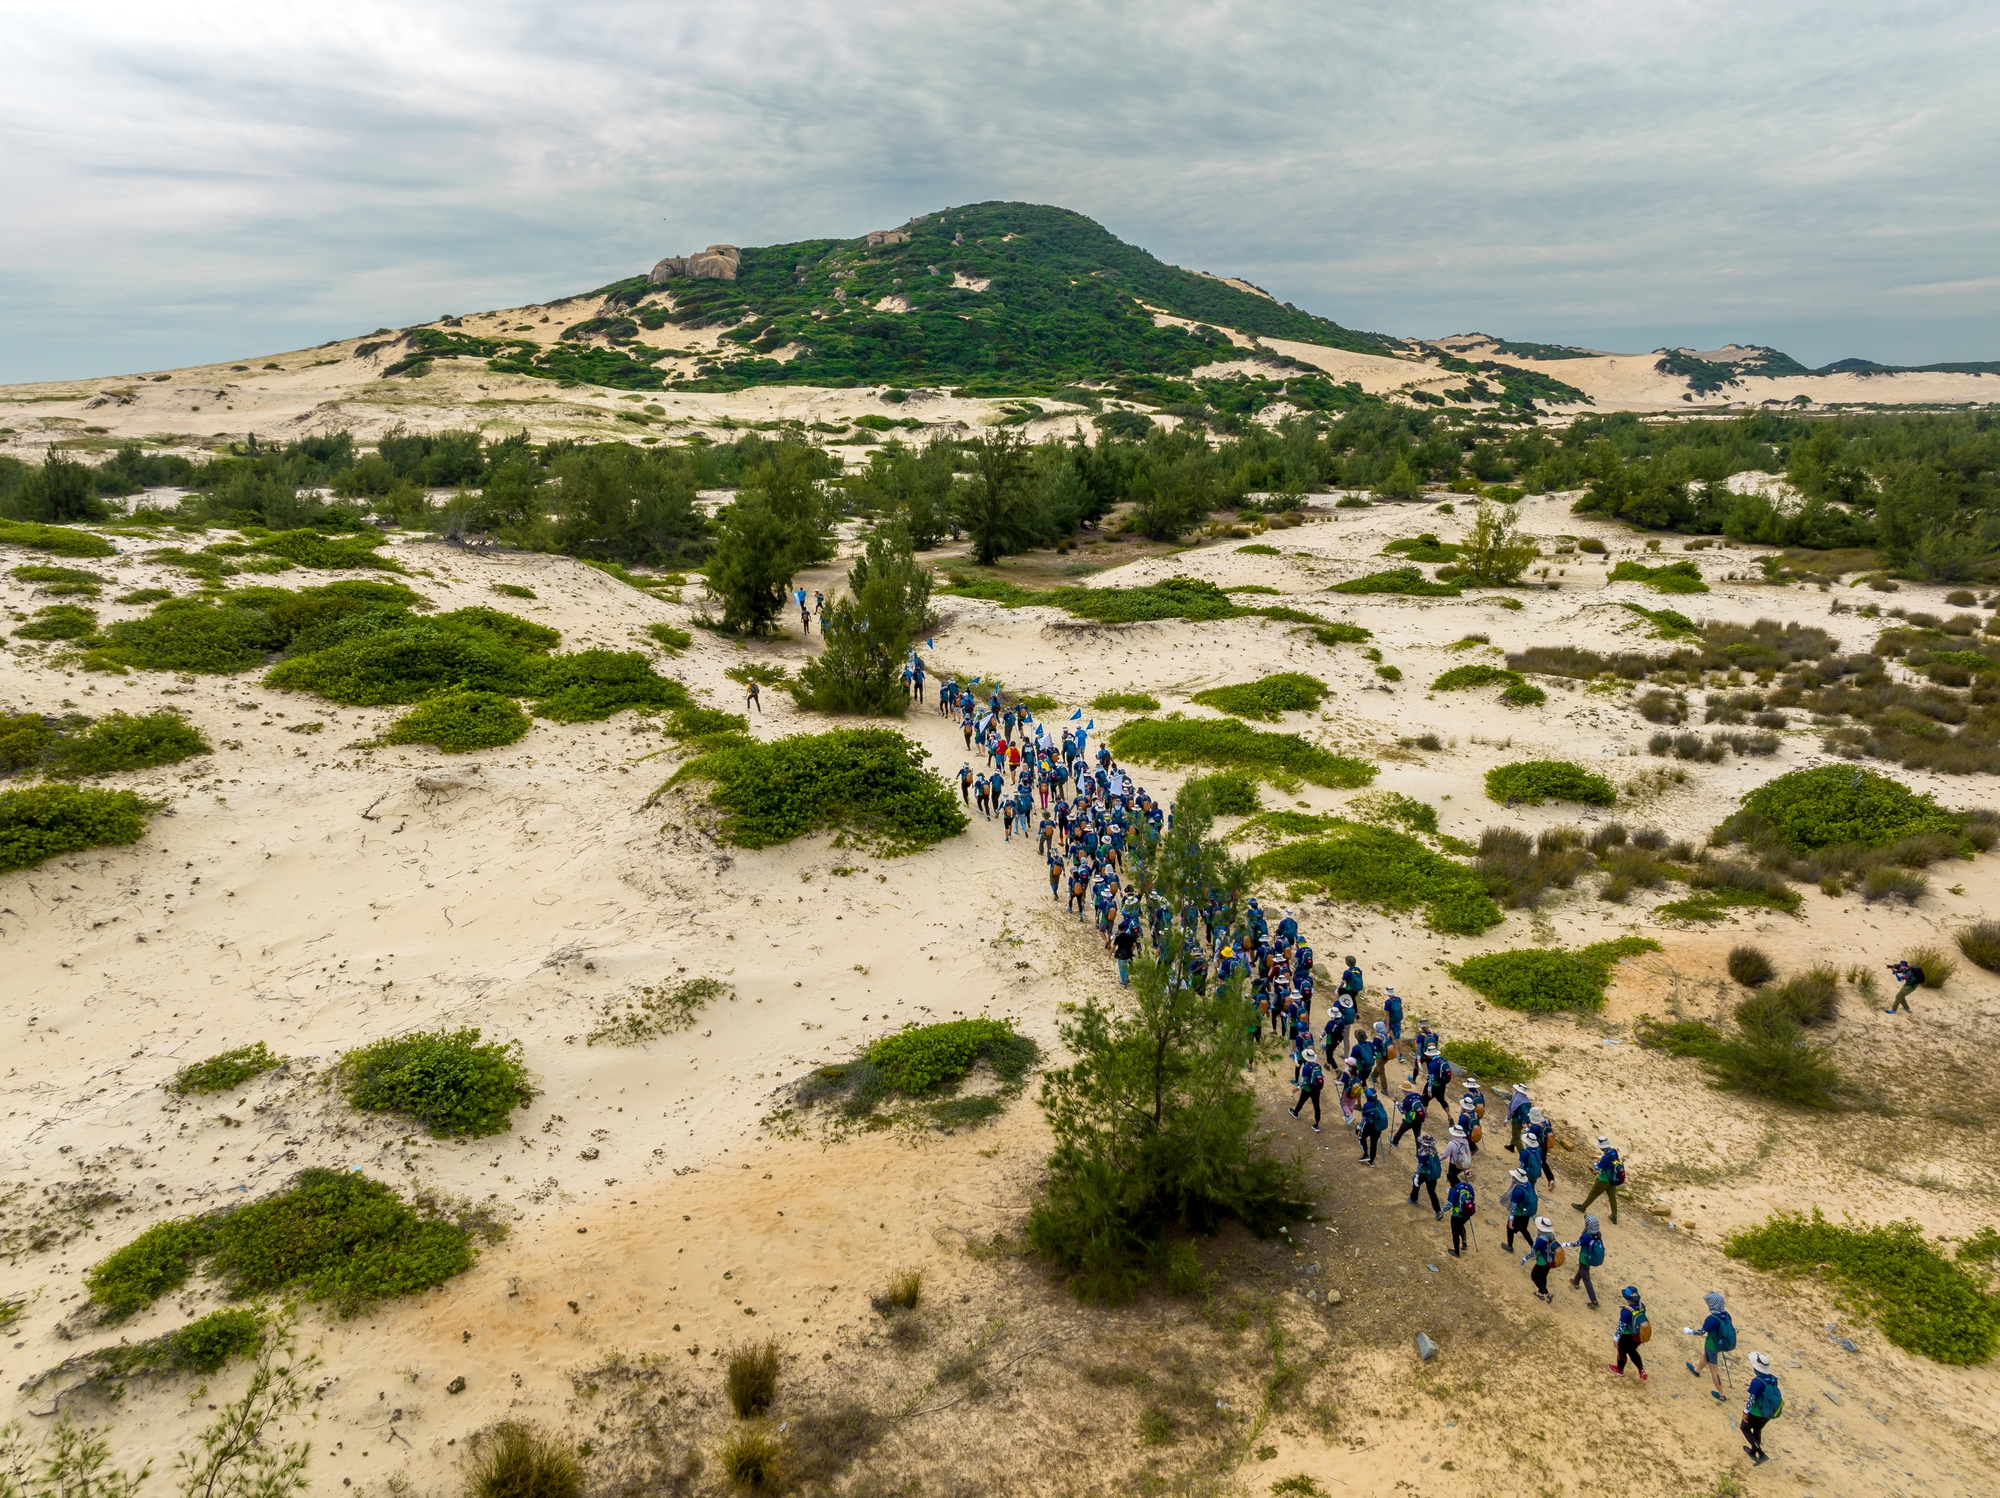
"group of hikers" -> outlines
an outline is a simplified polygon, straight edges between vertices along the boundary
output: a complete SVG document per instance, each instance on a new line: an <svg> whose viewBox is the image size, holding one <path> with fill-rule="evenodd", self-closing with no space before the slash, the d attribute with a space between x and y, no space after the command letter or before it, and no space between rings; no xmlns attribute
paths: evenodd
<svg viewBox="0 0 2000 1498"><path fill-rule="evenodd" d="M1091 723L1051 733L1027 708L947 678L938 687L937 710L959 722L966 746L985 756L979 770L969 758L956 773L963 801L1003 824L1006 841L1033 833L1049 874L1050 894L1082 920L1087 906L1125 986L1143 945L1168 968L1170 982L1204 991L1241 980L1246 1033L1259 1044L1268 1032L1291 1050L1294 1119L1310 1104L1315 1134L1323 1128L1322 1097L1330 1081L1364 1167L1375 1167L1385 1132L1393 1150L1412 1137L1414 1164L1408 1202L1426 1197L1436 1220L1448 1220L1453 1258L1476 1246L1474 1173L1490 1102L1480 1081L1455 1069L1439 1032L1419 1020L1406 1044L1404 1002L1391 987L1381 997L1381 1018L1362 1021L1365 981L1355 957L1348 956L1315 1033L1316 957L1289 908L1272 921L1257 898L1215 888L1164 890L1149 876L1173 814L1126 775L1105 746L1089 751ZM1554 1125L1518 1082L1504 1100L1508 1156L1506 1252L1520 1239L1536 1298L1552 1304L1549 1276L1577 1254L1569 1285L1600 1306L1591 1272L1606 1263L1606 1241L1593 1207L1601 1197L1614 1227L1626 1166L1608 1137L1597 1136L1592 1183L1571 1209L1583 1217L1576 1239L1563 1241L1537 1193L1556 1182L1549 1149ZM1641 1349L1652 1335L1648 1311L1636 1285L1620 1291L1612 1374L1648 1378ZM1762 1431L1783 1405L1769 1356L1757 1351L1740 1426L1752 1462L1763 1463ZM1722 1373L1737 1336L1720 1294L1711 1292L1705 1320L1685 1332L1703 1337L1702 1363L1687 1362L1690 1374L1708 1373L1714 1399L1724 1400ZM1443 1147L1428 1125L1433 1108L1447 1124ZM1385 1097L1397 1093L1395 1131ZM923 680L919 666L913 684L920 700Z"/></svg>

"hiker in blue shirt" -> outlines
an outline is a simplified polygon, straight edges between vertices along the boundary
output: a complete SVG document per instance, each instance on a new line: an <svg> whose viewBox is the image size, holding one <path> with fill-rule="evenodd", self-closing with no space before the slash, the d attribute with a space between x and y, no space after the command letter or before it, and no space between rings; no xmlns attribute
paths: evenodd
<svg viewBox="0 0 2000 1498"><path fill-rule="evenodd" d="M1454 1257L1461 1257L1466 1241L1467 1224L1477 1211L1476 1195L1468 1171L1462 1171L1450 1187L1447 1200L1450 1211L1451 1248L1447 1251Z"/></svg>
<svg viewBox="0 0 2000 1498"><path fill-rule="evenodd" d="M1599 1153L1595 1168L1596 1178L1589 1192L1581 1203L1572 1203L1574 1210L1583 1212L1601 1195L1608 1197L1610 1221L1617 1225L1617 1193L1625 1180L1625 1166L1606 1136L1599 1136L1596 1141Z"/></svg>
<svg viewBox="0 0 2000 1498"><path fill-rule="evenodd" d="M1587 1292L1589 1309L1597 1309L1599 1305L1590 1271L1604 1263L1605 1247L1598 1220L1594 1215L1587 1215L1579 1239L1564 1246L1576 1248L1579 1256L1577 1270L1570 1283L1572 1290L1581 1287Z"/></svg>
<svg viewBox="0 0 2000 1498"><path fill-rule="evenodd" d="M1323 1068L1313 1048L1307 1045L1302 1054L1302 1063L1296 1082L1300 1093L1291 1112L1296 1119L1309 1099L1314 1110L1313 1131L1319 1133L1321 1120L1321 1098L1324 1082Z"/></svg>
<svg viewBox="0 0 2000 1498"><path fill-rule="evenodd" d="M1760 1351L1752 1354L1750 1359L1753 1376L1748 1388L1746 1403L1739 1427L1746 1439L1745 1452L1757 1466L1769 1459L1762 1446L1762 1432L1770 1420L1782 1413L1783 1399L1769 1356Z"/></svg>
<svg viewBox="0 0 2000 1498"><path fill-rule="evenodd" d="M1283 911L1276 933L1288 943L1296 942L1298 935L1298 924L1291 909L1287 908Z"/></svg>
<svg viewBox="0 0 2000 1498"><path fill-rule="evenodd" d="M1554 1184L1554 1175L1549 1156L1549 1140L1554 1127L1539 1107L1531 1107L1525 1135L1525 1140L1531 1140L1540 1154L1542 1162L1542 1175L1550 1184Z"/></svg>
<svg viewBox="0 0 2000 1498"><path fill-rule="evenodd" d="M1345 967L1340 980L1340 992L1352 999L1354 1008L1358 1011L1359 998L1364 988L1364 980L1362 971L1358 966L1354 957L1350 955L1345 960Z"/></svg>
<svg viewBox="0 0 2000 1498"><path fill-rule="evenodd" d="M1384 1021L1375 1021L1373 1027L1374 1069L1373 1074L1377 1087L1387 1087L1386 1070L1393 1043Z"/></svg>
<svg viewBox="0 0 2000 1498"><path fill-rule="evenodd" d="M1684 1327L1684 1335L1701 1335L1703 1339L1703 1361L1712 1382L1711 1396L1719 1402L1725 1401L1719 1368L1719 1358L1722 1353L1733 1351L1737 1340L1733 1322L1725 1307L1724 1297L1719 1291L1705 1293L1704 1300L1709 1313L1699 1328ZM1690 1374L1699 1377L1702 1371L1691 1360L1685 1364Z"/></svg>
<svg viewBox="0 0 2000 1498"><path fill-rule="evenodd" d="M1343 991L1337 995L1328 1020L1329 1025L1337 1025L1338 1032L1335 1045L1344 1043L1348 1032L1357 1019L1357 1012L1351 996Z"/></svg>
<svg viewBox="0 0 2000 1498"><path fill-rule="evenodd" d="M1377 1097L1375 1089L1369 1088L1364 1091L1364 1102L1360 1113L1362 1161L1371 1167L1375 1164L1380 1138L1388 1123L1387 1112Z"/></svg>
<svg viewBox="0 0 2000 1498"><path fill-rule="evenodd" d="M1427 1095L1407 1086L1399 1103L1400 1123L1390 1141L1392 1149L1399 1147L1400 1140L1406 1133L1419 1132L1426 1116Z"/></svg>
<svg viewBox="0 0 2000 1498"><path fill-rule="evenodd" d="M1462 1098L1459 1112L1456 1118L1456 1127L1463 1132L1470 1152L1476 1154L1478 1145L1475 1135L1482 1131L1474 1093L1468 1091Z"/></svg>
<svg viewBox="0 0 2000 1498"><path fill-rule="evenodd" d="M1609 1370L1623 1376L1628 1358L1636 1368L1643 1383L1647 1378L1639 1348L1643 1340L1650 1335L1647 1312L1636 1286L1626 1286L1622 1292L1622 1300L1616 1337L1617 1361L1609 1366Z"/></svg>
<svg viewBox="0 0 2000 1498"><path fill-rule="evenodd" d="M1554 1233L1552 1221L1545 1216L1535 1219L1535 1233L1528 1254L1523 1257L1522 1264L1533 1263L1532 1277L1537 1298L1552 1304L1554 1299L1547 1287L1547 1280L1561 1247Z"/></svg>
<svg viewBox="0 0 2000 1498"><path fill-rule="evenodd" d="M1422 1058L1426 1089L1431 1098L1441 1107L1447 1107L1446 1093L1453 1074L1450 1064L1443 1056L1434 1036L1432 1042L1425 1048Z"/></svg>
<svg viewBox="0 0 2000 1498"><path fill-rule="evenodd" d="M1518 1161L1520 1169L1525 1172L1532 1181L1539 1183L1542 1177L1543 1157L1539 1142L1531 1132L1525 1137L1522 1149L1518 1152Z"/></svg>
<svg viewBox="0 0 2000 1498"><path fill-rule="evenodd" d="M1517 1169L1509 1174L1513 1184L1505 1199L1509 1217L1505 1249L1510 1252L1516 1235L1529 1236L1530 1225L1538 1209L1538 1198L1531 1180L1524 1171Z"/></svg>
<svg viewBox="0 0 2000 1498"><path fill-rule="evenodd" d="M1425 1063L1432 1048L1436 1046L1438 1038L1427 1021L1420 1021L1414 1037L1411 1056L1412 1064L1408 1079L1413 1084L1424 1069Z"/></svg>
<svg viewBox="0 0 2000 1498"><path fill-rule="evenodd" d="M1417 1142L1416 1168L1408 1201L1416 1205L1419 1188L1426 1190L1434 1210L1434 1219L1442 1219L1443 1213L1435 1186L1444 1171L1434 1136L1426 1133L1420 1135Z"/></svg>
<svg viewBox="0 0 2000 1498"><path fill-rule="evenodd" d="M1404 1006L1402 1000L1392 988L1387 991L1383 1004L1385 1018L1391 1038L1400 1041L1404 1022Z"/></svg>
<svg viewBox="0 0 2000 1498"><path fill-rule="evenodd" d="M1525 1086L1517 1083L1514 1087L1506 1116L1511 1128L1509 1152L1518 1152L1522 1142L1522 1134L1528 1122L1528 1116L1532 1105Z"/></svg>

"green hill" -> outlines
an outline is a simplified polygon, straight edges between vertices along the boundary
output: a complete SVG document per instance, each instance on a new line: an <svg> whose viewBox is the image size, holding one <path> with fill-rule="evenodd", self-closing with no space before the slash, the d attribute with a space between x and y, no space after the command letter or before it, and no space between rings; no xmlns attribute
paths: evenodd
<svg viewBox="0 0 2000 1498"><path fill-rule="evenodd" d="M1170 266L1073 211L1031 204L985 203L918 217L903 227L908 242L870 247L865 238L812 240L743 249L736 281L675 278L659 286L638 275L592 292L607 299L601 315L571 326L555 346L478 339L433 328L414 331L418 354L479 354L508 372L641 389L733 390L756 384L949 384L976 394L1033 394L1096 378L1175 377L1230 353L1231 343L1217 328L1384 355L1401 347L1395 340L1354 330L1220 280ZM660 354L634 341L641 325L656 329L667 323L691 327L729 326L724 341L738 349L681 378L657 368ZM1155 326L1149 307L1194 321L1195 330ZM782 362L771 355L788 346L797 352Z"/></svg>

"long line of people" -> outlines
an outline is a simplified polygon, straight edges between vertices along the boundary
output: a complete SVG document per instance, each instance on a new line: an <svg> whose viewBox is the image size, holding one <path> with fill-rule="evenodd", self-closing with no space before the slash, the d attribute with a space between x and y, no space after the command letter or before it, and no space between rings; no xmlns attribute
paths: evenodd
<svg viewBox="0 0 2000 1498"><path fill-rule="evenodd" d="M1002 824L1006 841L1027 840L1039 806L1034 846L1047 865L1050 894L1083 921L1087 907L1125 985L1143 943L1159 954L1174 941L1177 979L1199 988L1243 978L1246 1032L1260 1045L1268 1033L1291 1052L1294 1119L1311 1106L1313 1133L1321 1132L1329 1064L1337 1105L1357 1141L1360 1165L1373 1169L1392 1121L1385 1096L1398 1092L1391 1149L1412 1138L1411 1206L1423 1196L1438 1221L1449 1219L1451 1257L1475 1248L1478 1189L1473 1178L1490 1100L1479 1080L1454 1068L1439 1031L1419 1021L1405 1049L1405 1003L1392 987L1382 993L1380 1019L1361 1020L1367 985L1358 962L1348 955L1317 1033L1313 1021L1317 960L1290 908L1273 921L1254 896L1236 904L1215 888L1175 909L1143 877L1144 865L1173 815L1126 774L1106 746L1089 753L1090 724L1061 726L1055 735L1025 707L947 679L938 686L938 712L958 720L967 748L985 756L979 771L968 758L957 774L963 800ZM1538 1192L1557 1180L1549 1154L1553 1123L1517 1082L1503 1103L1511 1165L1504 1197L1507 1253L1520 1238L1535 1297L1552 1304L1549 1275L1577 1255L1569 1283L1594 1311L1600 1304L1591 1272L1605 1265L1608 1245L1593 1207L1601 1197L1614 1227L1626 1165L1608 1137L1597 1136L1590 1189L1570 1207L1583 1218L1576 1239L1563 1241ZM1636 1285L1622 1288L1610 1372L1623 1377L1628 1365L1647 1380L1641 1348L1652 1336L1648 1312ZM1763 1463L1762 1430L1783 1404L1768 1356L1752 1354L1753 1375L1741 1421L1747 1455ZM1736 1344L1719 1292L1708 1295L1703 1361L1718 1400L1723 1398L1719 1362ZM1433 1108L1448 1123L1443 1147L1428 1126ZM1460 1091L1455 1111L1448 1098L1454 1082Z"/></svg>

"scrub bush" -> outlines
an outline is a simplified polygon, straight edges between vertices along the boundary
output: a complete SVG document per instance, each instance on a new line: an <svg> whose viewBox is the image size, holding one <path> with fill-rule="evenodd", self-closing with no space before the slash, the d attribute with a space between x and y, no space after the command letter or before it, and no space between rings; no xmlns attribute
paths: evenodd
<svg viewBox="0 0 2000 1498"><path fill-rule="evenodd" d="M1109 745L1118 758L1164 766L1204 765L1237 770L1283 787L1301 780L1332 788L1359 788L1371 783L1377 772L1372 764L1325 750L1298 735L1260 731L1234 720L1140 719L1118 726L1109 736Z"/></svg>
<svg viewBox="0 0 2000 1498"><path fill-rule="evenodd" d="M692 633L667 624L656 622L648 626L648 632L661 649L670 655L676 655L687 649L692 643Z"/></svg>
<svg viewBox="0 0 2000 1498"><path fill-rule="evenodd" d="M795 735L770 742L748 742L707 752L683 765L662 789L695 780L710 784L709 801L723 812L721 836L732 845L751 848L769 847L824 829L854 834L876 841L885 854L913 851L961 834L970 823L950 788L923 765L930 753L893 729L837 729L818 735Z"/></svg>
<svg viewBox="0 0 2000 1498"><path fill-rule="evenodd" d="M1474 869L1487 891L1506 908L1533 908L1550 885L1568 889L1590 866L1590 860L1573 828L1551 828L1536 841L1514 828L1483 828Z"/></svg>
<svg viewBox="0 0 2000 1498"><path fill-rule="evenodd" d="M1914 1222L1832 1225L1815 1207L1811 1215L1779 1212L1761 1226L1739 1229L1724 1239L1724 1254L1769 1272L1831 1278L1843 1299L1857 1312L1870 1317L1893 1344L1941 1363L1966 1366L1987 1362L2000 1344L2000 1296L1988 1291L1977 1275L1947 1259Z"/></svg>
<svg viewBox="0 0 2000 1498"><path fill-rule="evenodd" d="M283 1065L286 1058L272 1054L263 1041L251 1045L234 1048L180 1069L167 1087L168 1091L181 1095L218 1093L232 1090L255 1076Z"/></svg>
<svg viewBox="0 0 2000 1498"><path fill-rule="evenodd" d="M66 784L51 784L0 793L0 872L32 867L53 857L91 847L126 845L144 837L152 804L132 792L85 789Z"/></svg>
<svg viewBox="0 0 2000 1498"><path fill-rule="evenodd" d="M1265 677L1253 682L1208 689L1194 694L1190 700L1239 717L1273 721L1286 711L1309 711L1317 708L1328 692L1325 682L1304 673L1286 672Z"/></svg>
<svg viewBox="0 0 2000 1498"><path fill-rule="evenodd" d="M382 738L388 744L430 744L449 754L510 744L523 737L532 723L511 698L490 691L446 691L423 701L396 721Z"/></svg>
<svg viewBox="0 0 2000 1498"><path fill-rule="evenodd" d="M95 598L109 579L100 574L84 569L35 564L13 567L11 575L20 582L46 584L44 591L53 595L78 594Z"/></svg>
<svg viewBox="0 0 2000 1498"><path fill-rule="evenodd" d="M658 675L644 653L590 650L548 658L535 667L530 677L528 690L534 715L566 723L600 721L628 708L688 707L693 701L681 683Z"/></svg>
<svg viewBox="0 0 2000 1498"><path fill-rule="evenodd" d="M1485 778L1487 794L1494 801L1538 805L1550 800L1571 801L1597 806L1609 806L1615 802L1616 792L1608 780L1567 761L1544 760L1518 763L1496 767L1488 771Z"/></svg>
<svg viewBox="0 0 2000 1498"><path fill-rule="evenodd" d="M1928 990L1940 990L1957 971L1957 961L1935 945L1927 945L1907 950L1906 959L1922 969L1925 975L1923 987Z"/></svg>
<svg viewBox="0 0 2000 1498"><path fill-rule="evenodd" d="M524 585L504 583L494 583L491 590L506 597L535 600L538 596L533 588Z"/></svg>
<svg viewBox="0 0 2000 1498"><path fill-rule="evenodd" d="M512 1110L529 1105L535 1095L522 1060L520 1043L481 1043L478 1029L414 1033L374 1042L344 1055L338 1069L347 1101L358 1110L399 1113L425 1125L434 1136L486 1136L510 1130Z"/></svg>
<svg viewBox="0 0 2000 1498"><path fill-rule="evenodd" d="M1398 913L1422 907L1429 928L1451 934L1474 935L1503 920L1478 874L1465 865L1434 852L1413 837L1381 826L1340 822L1320 835L1283 846L1252 858L1246 866L1254 878L1281 881L1293 896L1313 890Z"/></svg>
<svg viewBox="0 0 2000 1498"><path fill-rule="evenodd" d="M1444 543L1433 533L1424 533L1414 538L1405 538L1389 542L1382 550L1384 555L1401 555L1414 562L1437 564L1455 561L1462 549L1454 543Z"/></svg>
<svg viewBox="0 0 2000 1498"><path fill-rule="evenodd" d="M880 1070L890 1086L907 1095L920 1095L961 1080L977 1061L986 1058L1003 1080L1017 1080L1038 1053L1034 1041L1016 1034L1011 1021L980 1018L911 1027L872 1043L865 1058Z"/></svg>
<svg viewBox="0 0 2000 1498"><path fill-rule="evenodd" d="M1775 974L1775 968L1768 956L1761 949L1748 945L1738 945L1729 952L1727 959L1727 970L1731 978L1739 984L1754 988L1770 980Z"/></svg>
<svg viewBox="0 0 2000 1498"><path fill-rule="evenodd" d="M1709 589L1695 563L1687 561L1674 562L1651 568L1628 558L1616 564L1607 575L1607 582L1632 581L1641 582L1661 592L1679 594L1706 593Z"/></svg>
<svg viewBox="0 0 2000 1498"><path fill-rule="evenodd" d="M1764 988L1739 1002L1736 1011L1738 1022L1747 1030L1771 1031L1788 1024L1819 1028L1832 1024L1838 1017L1838 974L1832 966L1822 964L1792 978L1783 984Z"/></svg>
<svg viewBox="0 0 2000 1498"><path fill-rule="evenodd" d="M2000 921L1982 920L1959 931L1956 939L1961 952L1976 965L1991 972L2000 972Z"/></svg>
<svg viewBox="0 0 2000 1498"><path fill-rule="evenodd" d="M392 614L349 622L346 637L310 653L296 655L273 668L264 679L267 687L311 692L352 707L415 703L436 692L452 688L496 692L510 696L527 694L543 653L559 642L558 632L483 608L466 608L430 620Z"/></svg>
<svg viewBox="0 0 2000 1498"><path fill-rule="evenodd" d="M1157 711L1161 704L1157 698L1146 692L1104 692L1092 699L1090 706L1094 711L1127 711L1148 712Z"/></svg>
<svg viewBox="0 0 2000 1498"><path fill-rule="evenodd" d="M280 532L256 543L256 550L278 556L299 566L316 569L376 569L402 572L396 560L377 554L383 540L371 533L359 535L353 534L323 535L305 529L293 529Z"/></svg>
<svg viewBox="0 0 2000 1498"><path fill-rule="evenodd" d="M466 1491L470 1498L583 1498L584 1470L573 1449L565 1442L521 1423L508 1421L479 1436L466 1475Z"/></svg>
<svg viewBox="0 0 2000 1498"><path fill-rule="evenodd" d="M73 558L100 558L115 555L115 549L108 540L93 533L62 526L0 520L0 544L16 545Z"/></svg>
<svg viewBox="0 0 2000 1498"><path fill-rule="evenodd" d="M1461 690L1495 683L1510 683L1521 679L1517 673L1482 663L1470 663L1447 669L1432 682L1431 691Z"/></svg>
<svg viewBox="0 0 2000 1498"><path fill-rule="evenodd" d="M16 638L34 640L75 640L91 635L97 628L97 617L94 610L80 605L63 604L44 607L37 610L32 621L13 631Z"/></svg>
<svg viewBox="0 0 2000 1498"><path fill-rule="evenodd" d="M1482 1082L1506 1086L1530 1081L1539 1073L1539 1065L1497 1043L1481 1039L1446 1041L1440 1048L1444 1057L1453 1064L1460 1078L1474 1078Z"/></svg>
<svg viewBox="0 0 2000 1498"><path fill-rule="evenodd" d="M754 1346L733 1351L728 1358L725 1385L731 1408L739 1419L750 1419L764 1414L775 1403L780 1365L780 1350L776 1340L771 1340Z"/></svg>
<svg viewBox="0 0 2000 1498"><path fill-rule="evenodd" d="M160 1222L92 1266L83 1275L87 1293L107 1321L122 1320L183 1285L196 1264L213 1250L213 1225L207 1217Z"/></svg>
<svg viewBox="0 0 2000 1498"><path fill-rule="evenodd" d="M231 675L260 664L286 641L286 633L261 609L245 605L238 596L225 595L220 599L172 598L162 601L144 618L115 622L105 629L100 653L110 661L133 669Z"/></svg>
<svg viewBox="0 0 2000 1498"><path fill-rule="evenodd" d="M1641 952L1661 950L1659 942L1640 937L1623 937L1574 950L1531 948L1475 956L1447 969L1452 975L1502 1008L1544 1013L1600 1009L1616 962Z"/></svg>
<svg viewBox="0 0 2000 1498"><path fill-rule="evenodd" d="M190 1372L213 1375L235 1357L253 1357L263 1344L265 1332L264 1314L252 1308L225 1308L211 1313L163 1335L144 1341L107 1347L91 1356L95 1371L114 1376Z"/></svg>
<svg viewBox="0 0 2000 1498"><path fill-rule="evenodd" d="M1414 596L1459 597L1462 591L1458 586L1430 581L1416 566L1406 566L1351 579L1334 585L1333 591L1345 594L1397 594Z"/></svg>
<svg viewBox="0 0 2000 1498"><path fill-rule="evenodd" d="M731 1432L720 1452L719 1463L725 1478L732 1486L747 1491L776 1491L783 1487L787 1476L786 1450L782 1442L761 1428L739 1427Z"/></svg>
<svg viewBox="0 0 2000 1498"><path fill-rule="evenodd" d="M1959 833L1963 819L1941 808L1929 795L1913 791L1890 777L1846 766L1835 765L1790 772L1772 779L1745 796L1742 809L1717 830L1725 838L1765 832L1792 851L1803 854L1834 846L1882 847L1903 838L1930 832Z"/></svg>
<svg viewBox="0 0 2000 1498"><path fill-rule="evenodd" d="M10 775L41 768L61 742L60 727L40 714L31 712L0 716L0 774Z"/></svg>
<svg viewBox="0 0 2000 1498"><path fill-rule="evenodd" d="M63 735L50 763L54 773L89 777L176 763L188 758L213 752L202 733L170 710L141 715L114 712L76 733Z"/></svg>

